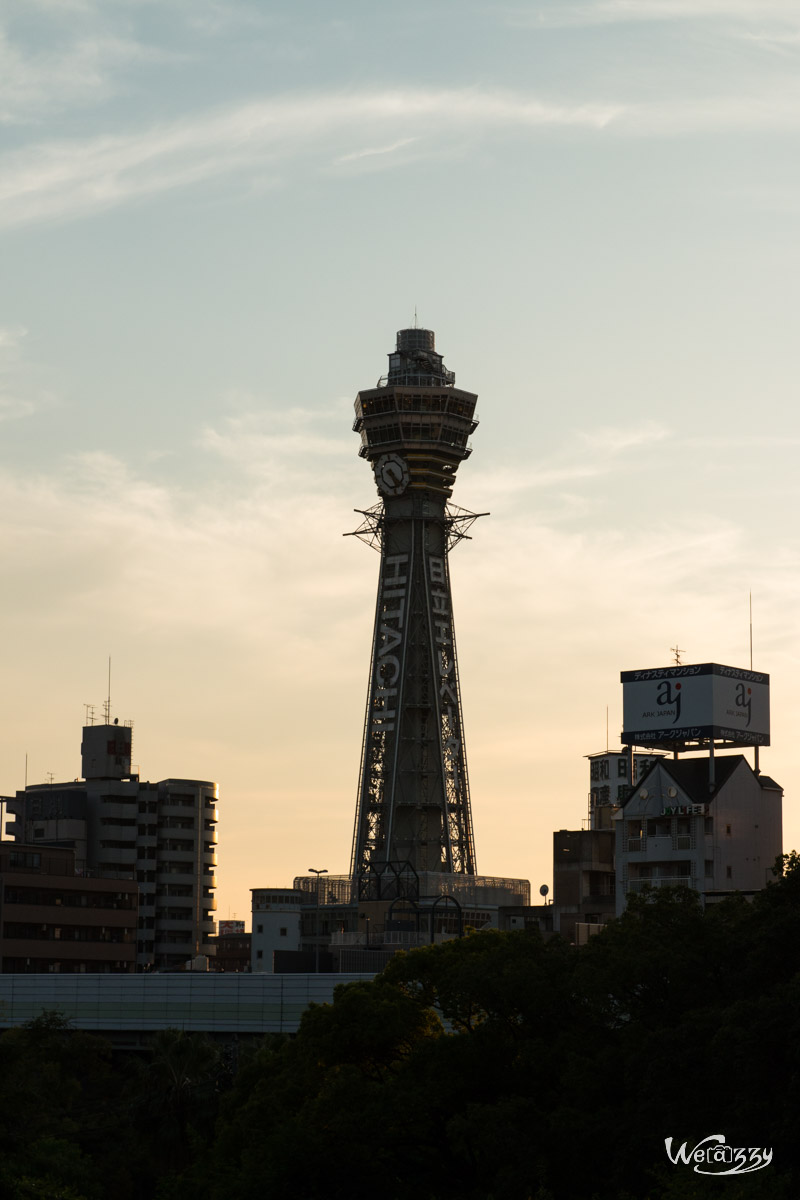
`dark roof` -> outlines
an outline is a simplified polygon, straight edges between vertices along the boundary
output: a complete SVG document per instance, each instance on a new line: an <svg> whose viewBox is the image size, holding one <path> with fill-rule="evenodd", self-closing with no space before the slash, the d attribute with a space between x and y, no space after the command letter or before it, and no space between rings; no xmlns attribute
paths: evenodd
<svg viewBox="0 0 800 1200"><path fill-rule="evenodd" d="M630 793L625 802L626 806L636 794L640 785L644 784L657 767L662 767L689 797L696 803L707 803L728 781L740 763L744 761L752 772L752 767L743 754L715 756L715 787L711 793L708 788L709 770L708 757L677 759L659 757ZM754 776L763 790L775 790L783 794L783 788L770 777L765 775Z"/></svg>
<svg viewBox="0 0 800 1200"><path fill-rule="evenodd" d="M688 796L698 803L707 802L710 795L716 794L727 782L740 763L747 762L743 754L715 756L714 765L715 785L713 791L709 791L709 762L708 757L678 760L661 760L660 764Z"/></svg>

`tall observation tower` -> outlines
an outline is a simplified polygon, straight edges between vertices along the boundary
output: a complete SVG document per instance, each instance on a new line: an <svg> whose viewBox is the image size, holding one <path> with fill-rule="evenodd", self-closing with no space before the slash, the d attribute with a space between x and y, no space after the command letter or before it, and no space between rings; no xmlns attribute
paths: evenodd
<svg viewBox="0 0 800 1200"><path fill-rule="evenodd" d="M362 437L359 454L370 462L381 500L369 510L361 510L364 521L354 534L380 551L381 559L351 865L355 894L365 899L381 895L381 879L428 873L475 875L476 867L448 564L448 552L467 532L477 516L450 503L458 465L472 453L468 439L478 424L474 417L477 396L454 387L455 374L445 368L432 331L414 328L398 331L395 351L389 355L389 374L356 398L354 430Z"/></svg>

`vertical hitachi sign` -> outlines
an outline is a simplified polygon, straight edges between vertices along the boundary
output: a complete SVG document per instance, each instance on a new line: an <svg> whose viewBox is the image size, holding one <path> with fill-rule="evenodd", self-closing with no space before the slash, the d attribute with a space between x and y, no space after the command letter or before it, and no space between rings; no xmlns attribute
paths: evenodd
<svg viewBox="0 0 800 1200"><path fill-rule="evenodd" d="M714 663L622 672L623 696L623 728L621 742L634 745L686 742L711 738L741 746L752 745L768 745L770 741L769 706L769 675L762 673L738 669Z"/></svg>

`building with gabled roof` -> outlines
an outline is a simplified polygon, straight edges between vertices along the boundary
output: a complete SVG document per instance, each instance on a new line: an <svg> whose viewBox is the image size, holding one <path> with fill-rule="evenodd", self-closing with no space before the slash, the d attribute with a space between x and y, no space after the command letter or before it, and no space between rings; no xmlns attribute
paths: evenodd
<svg viewBox="0 0 800 1200"><path fill-rule="evenodd" d="M761 889L772 879L772 869L782 850L782 789L771 777L756 773L742 753L716 757L712 775L707 758L657 760L615 814L616 914L623 913L629 895L650 887L685 886L698 891L707 903L732 892L753 893Z"/></svg>

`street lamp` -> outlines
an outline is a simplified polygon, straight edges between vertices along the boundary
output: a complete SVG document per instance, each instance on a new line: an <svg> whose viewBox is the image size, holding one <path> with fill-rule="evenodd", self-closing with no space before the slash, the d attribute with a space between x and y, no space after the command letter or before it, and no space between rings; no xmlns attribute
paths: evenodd
<svg viewBox="0 0 800 1200"><path fill-rule="evenodd" d="M309 868L309 873L316 874L316 927L315 950L315 973L319 974L319 949L320 927L320 912L319 914L320 902L319 879L321 874L328 873L326 869L319 869Z"/></svg>

